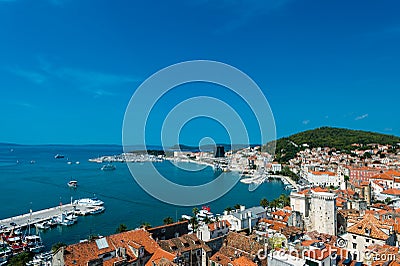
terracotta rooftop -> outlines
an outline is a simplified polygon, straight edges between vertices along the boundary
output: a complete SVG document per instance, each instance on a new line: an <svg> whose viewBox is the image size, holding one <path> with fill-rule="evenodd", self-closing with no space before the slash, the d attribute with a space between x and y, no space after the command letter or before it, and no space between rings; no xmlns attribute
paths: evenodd
<svg viewBox="0 0 400 266"><path fill-rule="evenodd" d="M207 252L211 251L211 250L202 240L198 239L196 235L194 234L187 234L179 237L167 240L160 240L159 243L160 247L164 250L173 254L177 254L179 252L185 252L190 250L194 250L202 248L203 249Z"/></svg>
<svg viewBox="0 0 400 266"><path fill-rule="evenodd" d="M223 221L220 221L208 224L208 227L210 231L213 231L220 228L230 227L231 224L226 220L221 220Z"/></svg>
<svg viewBox="0 0 400 266"><path fill-rule="evenodd" d="M383 229L389 229L391 228L386 225L385 225L380 221L373 215L368 213L363 218L363 219L358 222L347 229L347 232L355 234L369 237L382 240L385 240L390 236L381 230Z"/></svg>
<svg viewBox="0 0 400 266"><path fill-rule="evenodd" d="M388 189L381 192L383 194L393 195L396 196L400 196L400 189L395 189L391 188L393 189Z"/></svg>
<svg viewBox="0 0 400 266"><path fill-rule="evenodd" d="M96 241L95 240L71 245L64 248L64 260L66 265L86 265L90 261L98 258L103 255L114 251L118 248L124 248L126 252L127 262L132 262L138 259L137 258L131 248L138 248L143 247L146 255L154 254L160 248L157 243L153 240L148 232L143 229L139 229L108 236ZM113 258L103 262L107 265L123 258Z"/></svg>

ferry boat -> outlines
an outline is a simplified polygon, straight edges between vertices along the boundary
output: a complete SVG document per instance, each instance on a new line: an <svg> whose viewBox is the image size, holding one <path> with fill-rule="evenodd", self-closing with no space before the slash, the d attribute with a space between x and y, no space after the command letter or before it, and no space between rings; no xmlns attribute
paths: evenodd
<svg viewBox="0 0 400 266"><path fill-rule="evenodd" d="M60 159L64 158L64 155L58 154L57 154L53 157L56 159Z"/></svg>
<svg viewBox="0 0 400 266"><path fill-rule="evenodd" d="M68 186L71 188L77 188L78 184L78 181L74 180L72 180L68 182Z"/></svg>
<svg viewBox="0 0 400 266"><path fill-rule="evenodd" d="M85 198L77 200L76 200L72 203L75 205L92 206L100 206L104 205L104 202L95 197L91 198Z"/></svg>
<svg viewBox="0 0 400 266"><path fill-rule="evenodd" d="M112 171L116 169L116 167L114 165L110 164L105 164L107 165L103 165L101 168L102 171Z"/></svg>

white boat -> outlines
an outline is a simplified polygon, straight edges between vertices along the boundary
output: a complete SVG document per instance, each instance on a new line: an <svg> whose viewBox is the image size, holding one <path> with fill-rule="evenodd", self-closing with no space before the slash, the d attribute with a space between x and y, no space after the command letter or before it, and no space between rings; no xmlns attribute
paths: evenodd
<svg viewBox="0 0 400 266"><path fill-rule="evenodd" d="M95 197L93 198L85 198L77 200L76 200L72 203L76 205L89 206L100 206L104 205L104 202L100 200Z"/></svg>
<svg viewBox="0 0 400 266"><path fill-rule="evenodd" d="M99 214L105 211L105 207L103 206L95 206L90 208L93 209L88 212L92 215Z"/></svg>
<svg viewBox="0 0 400 266"><path fill-rule="evenodd" d="M61 214L55 218L58 224L68 226L75 224L77 221L77 219L75 215L71 216L64 213Z"/></svg>
<svg viewBox="0 0 400 266"><path fill-rule="evenodd" d="M57 154L53 157L56 159L60 159L64 158L64 155L58 154Z"/></svg>
<svg viewBox="0 0 400 266"><path fill-rule="evenodd" d="M103 165L101 168L102 171L112 171L116 169L116 167L114 165L110 164L105 164L107 165Z"/></svg>
<svg viewBox="0 0 400 266"><path fill-rule="evenodd" d="M25 250L35 253L39 253L42 249L43 251L44 246L41 239L39 235L29 235L24 237L23 243L25 247Z"/></svg>
<svg viewBox="0 0 400 266"><path fill-rule="evenodd" d="M78 184L78 181L74 180L72 180L68 182L68 186L71 188L77 188Z"/></svg>
<svg viewBox="0 0 400 266"><path fill-rule="evenodd" d="M46 221L41 223L36 223L35 226L36 228L42 230L46 230L50 228L50 224Z"/></svg>
<svg viewBox="0 0 400 266"><path fill-rule="evenodd" d="M68 161L67 164L70 165L73 163L70 161Z"/></svg>

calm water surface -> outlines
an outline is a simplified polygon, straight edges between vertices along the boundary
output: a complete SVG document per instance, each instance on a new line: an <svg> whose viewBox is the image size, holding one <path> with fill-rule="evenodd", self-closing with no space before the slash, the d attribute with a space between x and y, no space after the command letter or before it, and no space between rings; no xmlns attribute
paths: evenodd
<svg viewBox="0 0 400 266"><path fill-rule="evenodd" d="M58 227L40 234L48 249L55 242L75 243L93 234L105 235L114 233L119 224L124 223L130 228L137 228L142 222L147 222L154 226L162 224L162 219L170 215L174 219L178 218L183 214L191 214L192 207L179 207L160 202L142 190L132 177L126 165L117 163L115 171L107 172L100 171L101 164L87 162L89 158L105 155L120 154L123 148L115 146L32 146L0 145L0 180L1 184L0 203L0 219L6 218L24 213L28 213L30 208L37 210L57 206L60 202L67 203L73 198L89 197L96 196L105 202L106 211L102 214L93 216L80 217L76 225L69 227ZM248 192L248 186L239 182L229 193L209 204L213 213L222 213L225 208L239 203L251 207L259 204L261 198L265 197L271 200L283 193L287 193L279 180L262 184L256 191ZM184 171L167 162L155 163L158 170L172 181L185 185L196 185L205 183L215 178L213 170L209 167L202 171L188 172ZM79 187L75 190L67 187L67 182L72 179L79 181ZM185 167L189 167L195 169L202 166L186 163ZM63 154L65 159L54 159L54 154ZM74 163L68 165L68 160ZM33 160L34 164L29 163Z"/></svg>

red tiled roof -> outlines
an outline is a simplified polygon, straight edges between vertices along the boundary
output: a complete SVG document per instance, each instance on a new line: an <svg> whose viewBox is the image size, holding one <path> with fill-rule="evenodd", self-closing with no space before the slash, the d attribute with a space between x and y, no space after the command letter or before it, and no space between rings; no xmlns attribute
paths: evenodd
<svg viewBox="0 0 400 266"><path fill-rule="evenodd" d="M386 225L385 225L380 221L373 215L369 213L367 213L363 218L363 219L358 222L347 229L347 232L368 237L382 240L386 240L389 236L384 231L383 233L382 229L391 229Z"/></svg>
<svg viewBox="0 0 400 266"><path fill-rule="evenodd" d="M391 195L400 196L400 189L395 189L391 188L393 189L388 189L381 192L382 194L386 194Z"/></svg>
<svg viewBox="0 0 400 266"><path fill-rule="evenodd" d="M226 220L221 220L223 221L216 222L209 224L208 225L209 230L212 231L216 230L216 229L225 227L229 227L232 225Z"/></svg>
<svg viewBox="0 0 400 266"><path fill-rule="evenodd" d="M328 171L310 171L312 174L317 175L322 175L335 176L336 174L332 172Z"/></svg>

